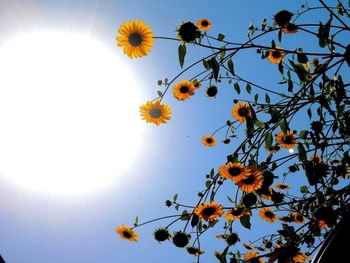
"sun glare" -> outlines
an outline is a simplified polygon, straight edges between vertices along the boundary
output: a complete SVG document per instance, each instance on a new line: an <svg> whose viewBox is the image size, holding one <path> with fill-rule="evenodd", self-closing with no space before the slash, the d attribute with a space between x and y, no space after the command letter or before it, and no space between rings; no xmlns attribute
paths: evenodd
<svg viewBox="0 0 350 263"><path fill-rule="evenodd" d="M82 35L58 32L36 32L14 38L0 46L0 179L12 182L30 191L64 195L81 194L98 190L117 182L119 177L128 167L135 156L140 142L140 133L138 107L141 103L139 90L131 74L116 56L106 47L97 41Z"/></svg>

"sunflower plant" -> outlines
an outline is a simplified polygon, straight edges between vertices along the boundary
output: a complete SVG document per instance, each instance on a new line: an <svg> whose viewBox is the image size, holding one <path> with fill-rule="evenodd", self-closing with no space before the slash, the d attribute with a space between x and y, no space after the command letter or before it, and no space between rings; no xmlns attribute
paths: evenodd
<svg viewBox="0 0 350 263"><path fill-rule="evenodd" d="M263 19L260 25L249 24L247 38L240 43L232 42L222 34L211 36L210 31L215 25L207 18L181 23L176 29L177 37L156 37L148 25L141 21L132 21L122 24L118 31L117 43L130 58L138 58L149 54L155 40L179 41L178 53L179 63L183 68L187 51L186 46L191 45L208 53L185 68L171 80L158 83L165 86L164 92L159 92L155 98L140 107L141 118L156 125L164 124L171 120L171 108L162 102L171 94L181 103L190 103L190 99L201 87L206 86L207 98L214 98L226 86L232 86L236 93L231 110L233 119L223 121L223 125L201 138L203 146L214 147L221 142L232 148L232 154L223 157L222 166L213 168L206 176L204 187L197 195L197 200L192 204L182 204L176 195L165 202L166 206L176 209L175 214L140 223L136 220L133 227L124 225L117 227L116 231L124 240L139 241L135 228L161 220L171 220L167 227L156 228L153 236L159 242L171 242L177 247L196 257L198 262L208 248L202 247L200 241L210 236L213 231L219 231L216 237L224 240L223 247L212 256L220 262L305 262L321 247L326 237L335 226L348 219L350 194L349 178L350 168L350 108L349 87L350 47L348 43L350 30L347 22L350 17L350 10L340 1L333 7L320 0L318 6L302 5L299 10L282 10L275 14L271 20ZM236 71L233 62L236 54L250 51L267 63L274 64L280 77L276 82L280 86L277 90L249 80ZM277 226L270 233L254 241L242 240L237 232L237 222L244 228L251 229L253 215L262 220ZM292 46L283 39L299 35L311 38L312 47L304 47L302 42ZM311 17L321 10L324 16L314 15L322 22L306 23L302 19ZM287 183L298 174L306 182L302 185ZM223 185L231 185L236 189L234 194L225 192ZM183 79L184 72L192 72L193 78ZM244 87L248 99L239 98ZM195 70L195 65L203 65L199 72ZM177 229L183 224L182 231Z"/></svg>

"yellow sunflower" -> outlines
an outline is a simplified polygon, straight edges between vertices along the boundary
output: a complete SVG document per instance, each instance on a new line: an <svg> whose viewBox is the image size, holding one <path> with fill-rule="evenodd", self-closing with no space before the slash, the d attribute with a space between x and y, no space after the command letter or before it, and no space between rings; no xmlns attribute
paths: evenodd
<svg viewBox="0 0 350 263"><path fill-rule="evenodd" d="M276 139L277 142L280 147L288 149L291 149L295 147L297 143L297 139L295 137L294 133L287 131L286 135L283 131L280 131L277 136Z"/></svg>
<svg viewBox="0 0 350 263"><path fill-rule="evenodd" d="M273 223L278 219L276 215L271 209L266 207L266 208L261 209L259 212L260 217L270 223Z"/></svg>
<svg viewBox="0 0 350 263"><path fill-rule="evenodd" d="M204 18L202 19L200 19L197 23L197 27L201 30L209 30L211 28L212 24L208 19Z"/></svg>
<svg viewBox="0 0 350 263"><path fill-rule="evenodd" d="M160 103L159 99L155 102L151 102L149 101L145 104L140 106L140 114L143 120L144 120L149 123L150 122L159 125L162 123L167 123L168 119L169 121L171 117L171 112L170 107L166 104L160 104Z"/></svg>
<svg viewBox="0 0 350 263"><path fill-rule="evenodd" d="M329 227L327 223L325 222L327 221L321 220L317 222L319 223L318 224L319 228L328 228Z"/></svg>
<svg viewBox="0 0 350 263"><path fill-rule="evenodd" d="M258 253L253 251L250 251L246 253L244 257L245 259L245 261L243 262L250 263L264 263L264 260L261 258L256 258L260 255Z"/></svg>
<svg viewBox="0 0 350 263"><path fill-rule="evenodd" d="M134 242L138 241L138 234L132 230L132 229L125 225L121 225L123 226L118 226L116 229L116 231L120 236L123 239L130 240L128 241Z"/></svg>
<svg viewBox="0 0 350 263"><path fill-rule="evenodd" d="M184 80L174 85L173 90L173 94L176 99L181 100L186 100L192 96L193 94L194 96L195 88L192 82L185 80Z"/></svg>
<svg viewBox="0 0 350 263"><path fill-rule="evenodd" d="M242 179L247 177L248 176L250 171L249 168L248 168L244 166L240 163L239 162L235 163L229 162L228 164L224 165L223 165L219 168L219 172L222 177L228 179L233 180L231 181L237 182Z"/></svg>
<svg viewBox="0 0 350 263"><path fill-rule="evenodd" d="M283 60L286 54L281 47L277 46L274 47L276 48L268 50L270 51L267 58L271 63L278 64Z"/></svg>
<svg viewBox="0 0 350 263"><path fill-rule="evenodd" d="M298 27L293 23L288 23L287 25L282 28L282 32L284 32L286 34L293 34L298 32Z"/></svg>
<svg viewBox="0 0 350 263"><path fill-rule="evenodd" d="M254 250L254 247L249 244L245 243L243 245L246 249L250 250Z"/></svg>
<svg viewBox="0 0 350 263"><path fill-rule="evenodd" d="M196 79L192 81L194 88L197 89L201 87L202 83Z"/></svg>
<svg viewBox="0 0 350 263"><path fill-rule="evenodd" d="M123 23L118 30L119 36L116 37L117 45L124 48L124 53L132 59L140 57L145 56L150 52L153 45L154 40L153 38L153 34L149 26L142 21L133 20L131 21Z"/></svg>
<svg viewBox="0 0 350 263"><path fill-rule="evenodd" d="M247 193L253 192L261 188L263 181L263 177L260 171L250 168L249 169L249 173L247 176L236 182L237 186L243 191Z"/></svg>
<svg viewBox="0 0 350 263"><path fill-rule="evenodd" d="M322 163L322 159L319 155L315 154L312 154L310 158L310 161L314 161L317 165L318 164Z"/></svg>
<svg viewBox="0 0 350 263"><path fill-rule="evenodd" d="M215 202L207 203L205 202L196 207L196 208L194 211L194 212L201 220L206 221L214 221L218 219L218 217L222 216L223 212L223 207L219 204Z"/></svg>
<svg viewBox="0 0 350 263"><path fill-rule="evenodd" d="M208 136L203 136L202 140L202 144L205 146L211 147L216 145L216 139L215 137L211 135L206 135Z"/></svg>
<svg viewBox="0 0 350 263"><path fill-rule="evenodd" d="M269 187L266 192L264 190L264 193L258 193L258 195L262 198L266 200L270 200L272 199L271 197L272 193L272 189Z"/></svg>
<svg viewBox="0 0 350 263"><path fill-rule="evenodd" d="M243 123L244 122L246 121L246 117L251 117L251 110L249 105L245 103L237 103L232 109L232 116L237 120Z"/></svg>
<svg viewBox="0 0 350 263"><path fill-rule="evenodd" d="M306 254L299 252L298 251L294 257L293 255L293 262L298 263L304 263L305 261L305 260L309 259L309 255L308 257Z"/></svg>
<svg viewBox="0 0 350 263"><path fill-rule="evenodd" d="M224 216L227 220L234 221L235 219L239 219L243 216L251 214L242 207L234 207L234 208L226 212Z"/></svg>
<svg viewBox="0 0 350 263"><path fill-rule="evenodd" d="M276 189L281 190L287 190L291 188L290 185L283 183L277 183L275 186Z"/></svg>
<svg viewBox="0 0 350 263"><path fill-rule="evenodd" d="M304 221L304 217L300 214L296 212L292 212L290 215L290 216L293 220L295 222L299 224L302 224Z"/></svg>
<svg viewBox="0 0 350 263"><path fill-rule="evenodd" d="M276 153L280 150L280 146L276 145L272 145L271 147L266 147L268 146L264 145L265 150L269 153Z"/></svg>

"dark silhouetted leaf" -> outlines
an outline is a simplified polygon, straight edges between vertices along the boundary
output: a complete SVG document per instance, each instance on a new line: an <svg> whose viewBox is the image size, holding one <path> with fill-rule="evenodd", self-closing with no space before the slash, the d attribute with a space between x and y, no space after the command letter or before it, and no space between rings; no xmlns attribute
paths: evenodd
<svg viewBox="0 0 350 263"><path fill-rule="evenodd" d="M178 48L178 49L179 62L182 69L183 66L186 53L186 48L185 44L180 44Z"/></svg>

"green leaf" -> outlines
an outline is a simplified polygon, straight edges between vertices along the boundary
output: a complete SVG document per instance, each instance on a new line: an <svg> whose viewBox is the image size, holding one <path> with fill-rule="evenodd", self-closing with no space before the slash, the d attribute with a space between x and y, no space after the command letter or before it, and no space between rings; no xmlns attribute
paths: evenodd
<svg viewBox="0 0 350 263"><path fill-rule="evenodd" d="M284 69L282 61L278 64L278 68L279 72L283 75L284 73Z"/></svg>
<svg viewBox="0 0 350 263"><path fill-rule="evenodd" d="M274 39L273 41L272 39L271 44L272 49L274 49L276 46Z"/></svg>
<svg viewBox="0 0 350 263"><path fill-rule="evenodd" d="M160 98L163 94L162 92L158 90L157 93Z"/></svg>
<svg viewBox="0 0 350 263"><path fill-rule="evenodd" d="M186 53L186 48L185 44L180 44L178 48L178 49L179 62L182 69L183 66Z"/></svg>
<svg viewBox="0 0 350 263"><path fill-rule="evenodd" d="M278 39L280 43L282 40L282 30L280 29L278 33Z"/></svg>
<svg viewBox="0 0 350 263"><path fill-rule="evenodd" d="M134 221L134 226L136 227L138 224L138 220L139 222L138 217L137 215Z"/></svg>
<svg viewBox="0 0 350 263"><path fill-rule="evenodd" d="M178 194L176 193L173 198L173 201L176 202L178 197Z"/></svg>
<svg viewBox="0 0 350 263"><path fill-rule="evenodd" d="M257 104L258 98L259 97L257 93L254 97L254 100Z"/></svg>
<svg viewBox="0 0 350 263"><path fill-rule="evenodd" d="M220 41L224 40L225 36L226 35L224 35L220 33L219 32L217 39Z"/></svg>
<svg viewBox="0 0 350 263"><path fill-rule="evenodd" d="M175 210L178 211L179 210L179 206L178 203L175 207Z"/></svg>
<svg viewBox="0 0 350 263"><path fill-rule="evenodd" d="M305 130L301 130L303 131L300 131L299 136L301 139L305 139L309 132L310 131Z"/></svg>
<svg viewBox="0 0 350 263"><path fill-rule="evenodd" d="M219 73L220 68L219 64L216 59L215 57L212 57L210 61L211 63L211 65L213 72L214 77L216 81L217 81Z"/></svg>
<svg viewBox="0 0 350 263"><path fill-rule="evenodd" d="M196 214L192 214L191 226L194 227L199 223L199 218Z"/></svg>
<svg viewBox="0 0 350 263"><path fill-rule="evenodd" d="M270 148L272 145L273 141L272 132L268 132L265 136L265 143L268 148Z"/></svg>
<svg viewBox="0 0 350 263"><path fill-rule="evenodd" d="M308 190L307 186L300 186L300 191L303 195L304 194L308 192Z"/></svg>
<svg viewBox="0 0 350 263"><path fill-rule="evenodd" d="M307 161L307 158L304 146L299 142L298 143L298 156L299 160L303 162Z"/></svg>
<svg viewBox="0 0 350 263"><path fill-rule="evenodd" d="M189 220L190 216L186 210L183 210L180 220L184 221Z"/></svg>
<svg viewBox="0 0 350 263"><path fill-rule="evenodd" d="M250 218L252 216L248 215L246 215L240 218L240 223L241 221L242 226L248 229L252 228L251 227Z"/></svg>
<svg viewBox="0 0 350 263"><path fill-rule="evenodd" d="M211 180L207 180L205 183L206 188L210 188L211 184Z"/></svg>
<svg viewBox="0 0 350 263"><path fill-rule="evenodd" d="M225 57L226 52L226 48L227 47L223 46L221 48L220 57L222 61Z"/></svg>
<svg viewBox="0 0 350 263"><path fill-rule="evenodd" d="M219 258L220 262L221 263L227 263L227 262L226 258L229 247L228 245L221 254Z"/></svg>
<svg viewBox="0 0 350 263"><path fill-rule="evenodd" d="M290 80L288 80L288 92L292 92L293 90L293 82Z"/></svg>
<svg viewBox="0 0 350 263"><path fill-rule="evenodd" d="M265 96L265 100L267 104L270 104L270 98L268 94L266 92Z"/></svg>
<svg viewBox="0 0 350 263"><path fill-rule="evenodd" d="M265 126L264 122L257 120L254 122L255 126L257 126L259 128L263 128Z"/></svg>
<svg viewBox="0 0 350 263"><path fill-rule="evenodd" d="M214 176L214 172L215 174L213 167L210 172L210 178L213 178Z"/></svg>
<svg viewBox="0 0 350 263"><path fill-rule="evenodd" d="M237 81L235 84L234 82L234 87L238 95L239 93L240 95L241 89L240 91L240 87Z"/></svg>
<svg viewBox="0 0 350 263"><path fill-rule="evenodd" d="M204 68L208 70L211 69L211 66L207 60L203 59L203 62L202 60Z"/></svg>
<svg viewBox="0 0 350 263"><path fill-rule="evenodd" d="M296 64L291 60L289 60L290 64L292 65L293 69L297 75L300 80L301 81L305 81L306 79L307 72L302 64Z"/></svg>
<svg viewBox="0 0 350 263"><path fill-rule="evenodd" d="M247 82L246 89L247 93L250 94L251 94L251 85L248 83Z"/></svg>
<svg viewBox="0 0 350 263"><path fill-rule="evenodd" d="M285 118L283 118L280 124L280 127L282 131L286 134L289 129L288 123L287 122Z"/></svg>
<svg viewBox="0 0 350 263"><path fill-rule="evenodd" d="M232 59L228 60L227 64L230 72L234 77L234 66L232 60L230 60Z"/></svg>
<svg viewBox="0 0 350 263"><path fill-rule="evenodd" d="M228 195L227 198L229 201L229 202L233 203L235 202L231 199L233 198L230 198Z"/></svg>

